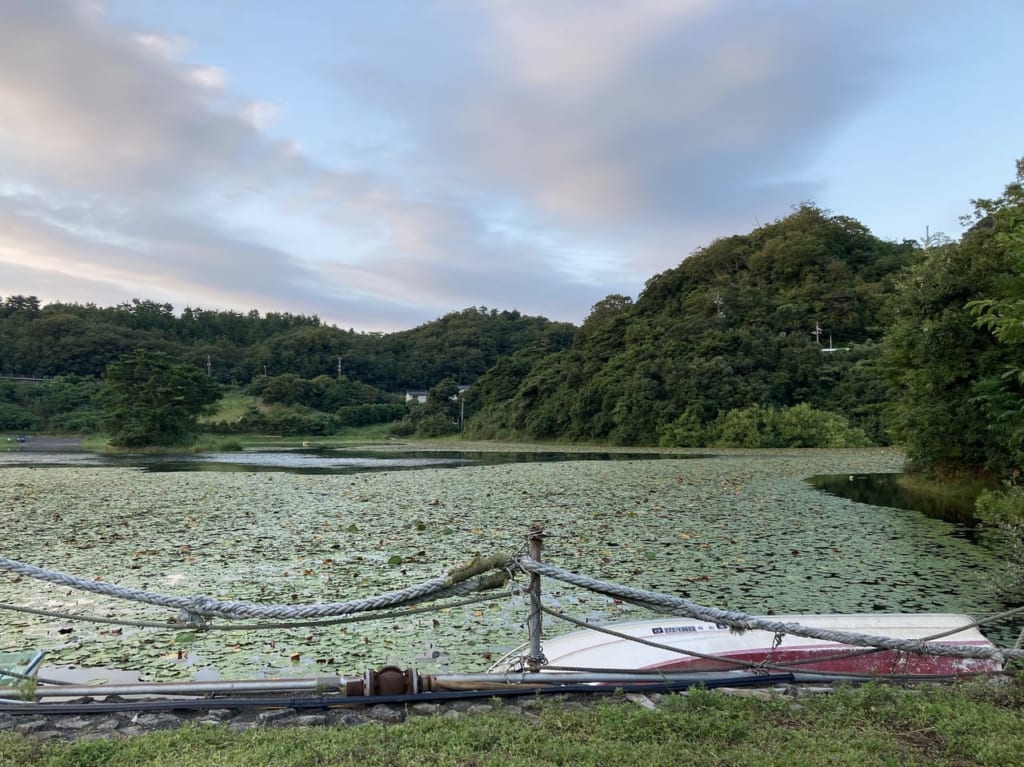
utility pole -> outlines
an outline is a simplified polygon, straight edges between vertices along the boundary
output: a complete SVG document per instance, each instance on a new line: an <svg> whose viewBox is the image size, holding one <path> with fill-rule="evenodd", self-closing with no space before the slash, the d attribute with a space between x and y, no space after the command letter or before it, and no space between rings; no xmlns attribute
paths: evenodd
<svg viewBox="0 0 1024 767"><path fill-rule="evenodd" d="M823 331L818 322L816 321L814 330L812 331L812 335L815 335L816 341L820 346L820 338Z"/></svg>
<svg viewBox="0 0 1024 767"><path fill-rule="evenodd" d="M212 377L212 368L211 357L208 353L207 358L207 373L208 377Z"/></svg>
<svg viewBox="0 0 1024 767"><path fill-rule="evenodd" d="M342 376L342 357L338 355L337 362L337 377L339 381Z"/></svg>
<svg viewBox="0 0 1024 767"><path fill-rule="evenodd" d="M716 305L717 319L722 319L725 315L722 307L723 307L725 302L718 291L716 295L712 302Z"/></svg>

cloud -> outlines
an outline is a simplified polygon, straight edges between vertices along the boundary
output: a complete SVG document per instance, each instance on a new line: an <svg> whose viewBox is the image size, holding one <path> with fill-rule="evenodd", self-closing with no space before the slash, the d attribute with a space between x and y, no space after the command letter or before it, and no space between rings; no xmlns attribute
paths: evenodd
<svg viewBox="0 0 1024 767"><path fill-rule="evenodd" d="M446 31L409 41L397 66L365 82L366 69L354 65L338 76L347 94L364 94L367 106L395 116L412 131L420 153L463 185L516 199L532 218L563 234L605 241L618 255L622 271L641 272L679 260L701 241L696 233L744 230L757 219L772 219L819 192L822 182L803 173L841 125L888 89L901 43L902 26L924 7L921 1L762 2L659 0L523 3L506 0L482 0L475 4L450 3L438 28ZM637 240L675 242L668 252L637 246ZM368 47L387 33L375 30L365 36Z"/></svg>
<svg viewBox="0 0 1024 767"><path fill-rule="evenodd" d="M488 4L499 11L486 20L496 76L480 83L461 110L463 119L456 146L473 153L467 161L515 184L547 211L583 221L644 218L649 223L740 213L768 197L774 206L795 203L790 185L773 190L770 179L809 161L838 124L885 83L884 58L875 51L879 34L858 34L868 21L878 25L878 14L863 14L862 3L801 4L797 14L791 4L671 3L654 0L622 6L601 3L589 14L549 12L550 6Z"/></svg>
<svg viewBox="0 0 1024 767"><path fill-rule="evenodd" d="M259 135L252 119L233 114L230 105L210 100L227 77L213 68L195 70L172 60L178 46L157 35L134 35L68 2L25 3L8 0L4 4L0 46L0 158L8 167L40 184L93 194L136 198L140 195L167 197L241 174L254 174L274 155L275 147ZM253 114L268 115L266 107L249 108Z"/></svg>
<svg viewBox="0 0 1024 767"><path fill-rule="evenodd" d="M245 120L257 130L262 131L274 124L278 119L280 112L279 108L275 105L268 102L260 101L249 103L242 109L242 115Z"/></svg>
<svg viewBox="0 0 1024 767"><path fill-rule="evenodd" d="M204 67L196 67L189 72L189 77L194 83L204 88L217 91L226 89L228 82L228 77L225 71L219 67L208 66Z"/></svg>
<svg viewBox="0 0 1024 767"><path fill-rule="evenodd" d="M635 293L652 273L675 265L697 245L787 213L792 204L816 197L824 182L805 171L839 126L886 91L901 66L904 25L927 7L923 0L778 0L552 0L542 3L489 0L425 3L398 0L384 8L322 3L313 17L254 5L245 20L246 47L268 51L267 69L296 90L242 93L260 80L216 55L187 37L113 18L92 2L0 0L0 261L21 286L49 285L52 300L113 294L219 307L316 313L347 328L398 330L471 305L490 305L579 322L606 293ZM237 30L226 16L223 35Z"/></svg>
<svg viewBox="0 0 1024 767"><path fill-rule="evenodd" d="M179 37L172 37L161 35L151 32L141 32L133 36L135 41L141 48L161 59L172 60L179 58L188 48L187 42ZM97 14L93 12L88 15L93 20L97 20Z"/></svg>

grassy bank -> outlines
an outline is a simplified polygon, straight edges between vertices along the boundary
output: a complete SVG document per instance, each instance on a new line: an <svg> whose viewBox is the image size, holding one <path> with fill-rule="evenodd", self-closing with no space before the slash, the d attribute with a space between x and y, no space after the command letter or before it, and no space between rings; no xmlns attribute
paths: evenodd
<svg viewBox="0 0 1024 767"><path fill-rule="evenodd" d="M764 699L698 691L668 699L655 709L642 708L622 696L579 707L548 700L525 710L501 709L454 718L438 716L411 719L402 725L369 724L357 727L256 729L234 734L220 727L194 727L119 740L108 738L69 743L36 740L15 734L0 734L0 767L31 765L140 765L186 767L216 767L220 765L417 765L503 766L569 764L587 766L727 765L871 767L875 765L1019 765L1024 751L1024 730L1020 725L1024 686L1019 681L999 686L926 687L909 691L875 685L801 697L798 703L787 697Z"/></svg>

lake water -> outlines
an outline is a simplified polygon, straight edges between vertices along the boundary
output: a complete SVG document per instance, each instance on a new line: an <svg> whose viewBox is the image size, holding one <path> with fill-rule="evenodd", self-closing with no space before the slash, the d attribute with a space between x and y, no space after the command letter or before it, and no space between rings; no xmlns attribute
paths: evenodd
<svg viewBox="0 0 1024 767"><path fill-rule="evenodd" d="M276 472L325 475L432 468L452 468L538 462L676 459L708 456L664 455L653 453L537 451L438 451L384 450L316 447L285 450L275 449L156 455L88 452L79 450L49 451L26 450L0 453L0 469L6 466L45 468L66 467L103 467L136 468L151 472Z"/></svg>
<svg viewBox="0 0 1024 767"><path fill-rule="evenodd" d="M956 498L923 496L910 490L900 484L901 473L879 473L881 474L820 475L811 477L807 480L814 487L827 493L870 505L919 511L930 517L956 523L970 523L974 516L974 501Z"/></svg>
<svg viewBox="0 0 1024 767"><path fill-rule="evenodd" d="M465 562L473 552L514 551L533 521L543 521L549 534L544 557L568 570L751 613L931 611L985 615L1006 607L990 587L1002 566L997 552L981 539L967 539L960 527L911 511L857 502L812 488L809 475L876 475L898 471L903 458L887 451L789 451L694 456L629 453L422 451L311 448L181 456L113 456L89 453L12 452L0 454L0 529L17 531L0 549L12 559L158 593L206 594L267 604L331 602L407 587ZM497 602L378 625L188 637L184 633L111 629L0 613L0 646L51 648L53 664L137 669L148 678L249 677L258 674L350 673L388 662L439 671L433 653L440 646L452 670L479 670L487 659L525 640L523 600L505 594ZM150 616L154 611L0 573L0 602L80 613ZM545 600L584 619L602 621L637 617L632 607L546 580ZM1003 643L1016 637L1008 631L988 633Z"/></svg>

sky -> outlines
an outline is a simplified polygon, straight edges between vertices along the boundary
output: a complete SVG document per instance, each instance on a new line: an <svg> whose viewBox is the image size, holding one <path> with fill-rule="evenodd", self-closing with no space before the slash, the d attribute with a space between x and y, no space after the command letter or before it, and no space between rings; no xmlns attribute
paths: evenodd
<svg viewBox="0 0 1024 767"><path fill-rule="evenodd" d="M0 296L35 295L42 301L114 306L136 298L192 308L318 315L325 323L367 332L407 330L468 307L510 310L580 325L594 304L612 293L637 298L646 281L714 240L781 219L803 201L857 219L882 239L902 241L940 232L957 239L972 198L999 197L1024 151L1024 81L1020 64L1024 0L353 0L0 0Z"/></svg>

